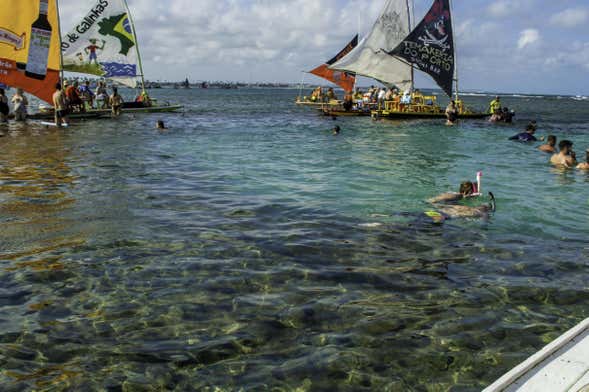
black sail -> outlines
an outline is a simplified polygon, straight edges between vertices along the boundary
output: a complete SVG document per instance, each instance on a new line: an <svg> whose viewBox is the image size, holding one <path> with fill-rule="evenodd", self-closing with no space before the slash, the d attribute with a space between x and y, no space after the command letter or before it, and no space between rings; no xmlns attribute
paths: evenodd
<svg viewBox="0 0 589 392"><path fill-rule="evenodd" d="M413 64L421 71L430 75L450 98L452 97L455 66L453 33L449 0L435 0L431 8L419 25L411 32L407 38L388 54Z"/></svg>

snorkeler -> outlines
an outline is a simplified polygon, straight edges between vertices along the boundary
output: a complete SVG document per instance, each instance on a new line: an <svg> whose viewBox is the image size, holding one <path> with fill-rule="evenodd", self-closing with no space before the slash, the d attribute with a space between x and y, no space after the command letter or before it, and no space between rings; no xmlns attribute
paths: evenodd
<svg viewBox="0 0 589 392"><path fill-rule="evenodd" d="M427 201L435 206L437 210L425 212L425 214L437 223L443 223L445 220L455 218L484 218L488 217L489 213L494 212L496 208L495 196L490 191L489 194L491 200L489 204L484 204L474 207L455 204L464 199L479 196L481 196L482 186L481 187L482 172L477 173L477 182L466 181L461 184L458 192L444 193Z"/></svg>

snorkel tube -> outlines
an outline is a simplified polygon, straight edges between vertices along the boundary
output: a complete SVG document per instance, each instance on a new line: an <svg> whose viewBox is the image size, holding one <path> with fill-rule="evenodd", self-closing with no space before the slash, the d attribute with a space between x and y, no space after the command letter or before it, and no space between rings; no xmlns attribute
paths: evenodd
<svg viewBox="0 0 589 392"><path fill-rule="evenodd" d="M481 171L477 172L476 180L476 184L473 183L473 193L467 196L468 197L476 197L483 196L482 187L482 181L483 173L484 172Z"/></svg>

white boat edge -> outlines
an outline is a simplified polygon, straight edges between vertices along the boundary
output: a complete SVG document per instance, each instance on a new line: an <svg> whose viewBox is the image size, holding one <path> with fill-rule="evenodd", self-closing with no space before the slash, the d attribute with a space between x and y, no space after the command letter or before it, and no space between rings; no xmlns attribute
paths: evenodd
<svg viewBox="0 0 589 392"><path fill-rule="evenodd" d="M483 390L483 392L499 392L504 391L509 388L520 379L526 375L573 341L573 340L589 330L589 318L588 318L561 336L525 361L506 374L490 386Z"/></svg>

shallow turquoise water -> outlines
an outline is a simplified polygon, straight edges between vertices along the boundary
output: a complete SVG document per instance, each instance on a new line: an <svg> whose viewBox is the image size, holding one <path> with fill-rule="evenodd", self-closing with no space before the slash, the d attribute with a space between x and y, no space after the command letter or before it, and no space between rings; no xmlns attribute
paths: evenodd
<svg viewBox="0 0 589 392"><path fill-rule="evenodd" d="M117 121L89 121L65 132L13 125L0 130L0 284L0 390L79 390L303 390L478 391L589 314L588 174L551 169L547 157L530 146L506 141L531 119L538 119L542 136L551 133L574 140L580 157L589 144L589 102L568 99L512 97L506 103L517 109L519 122L509 127L469 121L450 129L436 122L374 122L369 119L325 119L292 104L295 92L287 90L159 90L159 98L180 100L187 108L183 115L127 116ZM485 188L498 196L498 211L488 220L450 221L439 227L422 219L429 198L475 176L477 170L484 170ZM158 118L164 118L171 130L163 134L152 129ZM466 101L482 108L488 98L470 97ZM344 132L336 138L328 130L337 122Z"/></svg>

